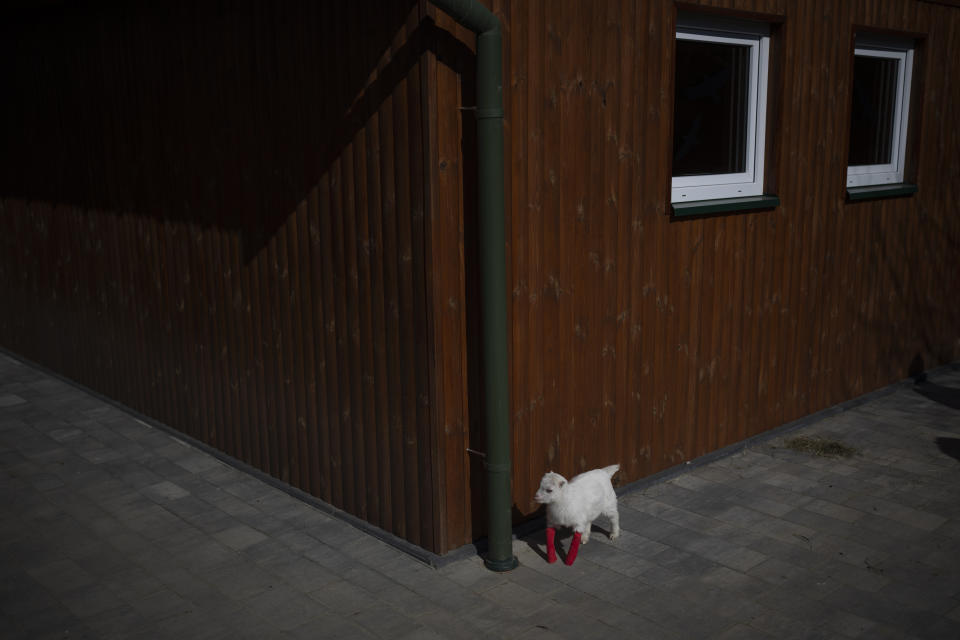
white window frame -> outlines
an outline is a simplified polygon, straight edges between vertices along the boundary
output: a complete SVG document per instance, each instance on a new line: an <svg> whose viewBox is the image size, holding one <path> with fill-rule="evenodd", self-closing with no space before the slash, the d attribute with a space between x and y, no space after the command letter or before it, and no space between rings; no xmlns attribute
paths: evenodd
<svg viewBox="0 0 960 640"><path fill-rule="evenodd" d="M903 183L907 133L911 90L914 43L903 40L857 35L854 56L862 56L894 59L898 61L897 87L894 118L891 135L891 162L885 164L847 166L847 187L857 187Z"/></svg>
<svg viewBox="0 0 960 640"><path fill-rule="evenodd" d="M747 121L748 125L745 172L676 177L672 177L671 202L675 203L763 195L764 154L766 134L767 101L769 58L769 26L762 23L753 23L698 16L679 16L677 24L676 39L750 46L749 95Z"/></svg>

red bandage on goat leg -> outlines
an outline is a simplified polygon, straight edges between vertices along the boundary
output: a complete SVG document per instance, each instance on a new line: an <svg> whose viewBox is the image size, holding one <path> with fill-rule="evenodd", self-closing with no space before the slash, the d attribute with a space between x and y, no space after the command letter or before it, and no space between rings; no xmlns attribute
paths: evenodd
<svg viewBox="0 0 960 640"><path fill-rule="evenodd" d="M547 559L549 563L554 563L557 559L555 547L555 538L556 530L552 527L547 527L546 532Z"/></svg>
<svg viewBox="0 0 960 640"><path fill-rule="evenodd" d="M581 539L581 535L579 532L575 532L571 543L570 548L567 554L565 564L569 566L573 564L576 558L578 550L580 545Z"/></svg>

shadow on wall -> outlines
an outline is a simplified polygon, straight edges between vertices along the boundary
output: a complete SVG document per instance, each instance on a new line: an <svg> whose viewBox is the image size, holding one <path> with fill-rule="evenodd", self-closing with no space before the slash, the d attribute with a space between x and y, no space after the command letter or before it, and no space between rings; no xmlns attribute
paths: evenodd
<svg viewBox="0 0 960 640"><path fill-rule="evenodd" d="M0 196L121 213L131 212L241 232L247 260L265 244L352 138L431 49L459 73L474 63L470 50L427 19L403 42L394 42L416 8L416 0L332 2L275 2L244 0L228 3L166 2L47 2L34 7L0 10L0 76L5 98L0 103ZM390 60L371 83L371 74L388 55ZM397 121L395 128L414 125Z"/></svg>

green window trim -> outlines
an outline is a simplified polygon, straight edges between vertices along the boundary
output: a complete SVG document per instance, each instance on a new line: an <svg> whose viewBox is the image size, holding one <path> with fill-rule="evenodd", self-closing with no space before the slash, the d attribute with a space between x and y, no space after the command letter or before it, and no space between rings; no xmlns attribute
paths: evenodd
<svg viewBox="0 0 960 640"><path fill-rule="evenodd" d="M858 187L851 187L847 189L847 199L852 202L857 201L870 200L893 197L908 196L918 191L917 185L908 183L898 183L900 184L880 185L874 185Z"/></svg>
<svg viewBox="0 0 960 640"><path fill-rule="evenodd" d="M778 196L769 194L763 194L756 196L752 196L695 201L691 202L677 202L672 204L673 215L679 217L707 215L713 214L772 209L780 205L780 200Z"/></svg>

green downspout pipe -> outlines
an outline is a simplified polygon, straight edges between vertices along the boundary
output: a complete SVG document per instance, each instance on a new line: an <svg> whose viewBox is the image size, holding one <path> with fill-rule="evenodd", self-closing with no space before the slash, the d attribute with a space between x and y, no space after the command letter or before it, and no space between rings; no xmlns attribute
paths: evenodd
<svg viewBox="0 0 960 640"><path fill-rule="evenodd" d="M488 495L488 553L484 561L488 569L502 573L516 568L518 561L512 552L512 508L509 403L509 374L507 348L507 301L505 240L502 70L502 39L499 19L477 0L429 0L459 23L477 34L476 72L477 76L478 206L482 318L482 330L487 448L485 460Z"/></svg>

